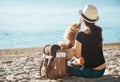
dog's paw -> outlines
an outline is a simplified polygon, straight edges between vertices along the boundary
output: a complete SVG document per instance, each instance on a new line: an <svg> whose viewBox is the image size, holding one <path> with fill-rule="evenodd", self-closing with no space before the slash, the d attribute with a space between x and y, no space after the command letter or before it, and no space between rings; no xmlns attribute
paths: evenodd
<svg viewBox="0 0 120 82"><path fill-rule="evenodd" d="M61 47L66 48L67 46L65 42L60 42L57 44Z"/></svg>
<svg viewBox="0 0 120 82"><path fill-rule="evenodd" d="M64 43L65 45L65 43L61 41L61 42L58 43L59 46L63 46Z"/></svg>

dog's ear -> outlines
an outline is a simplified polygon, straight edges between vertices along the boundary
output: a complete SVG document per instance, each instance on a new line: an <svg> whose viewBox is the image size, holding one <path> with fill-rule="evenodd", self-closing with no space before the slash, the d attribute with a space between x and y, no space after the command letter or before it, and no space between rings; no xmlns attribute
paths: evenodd
<svg viewBox="0 0 120 82"><path fill-rule="evenodd" d="M76 27L80 25L80 23L78 22L73 22L72 25L74 27Z"/></svg>
<svg viewBox="0 0 120 82"><path fill-rule="evenodd" d="M69 32L69 36L74 39L75 37L75 32L71 32L70 34Z"/></svg>
<svg viewBox="0 0 120 82"><path fill-rule="evenodd" d="M73 22L71 26L72 30L77 31L79 31L80 30L80 26L81 24L77 22Z"/></svg>

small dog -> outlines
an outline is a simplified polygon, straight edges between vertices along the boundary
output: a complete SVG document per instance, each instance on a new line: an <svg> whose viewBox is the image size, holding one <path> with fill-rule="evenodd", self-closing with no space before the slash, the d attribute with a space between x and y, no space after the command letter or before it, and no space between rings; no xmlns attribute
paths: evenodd
<svg viewBox="0 0 120 82"><path fill-rule="evenodd" d="M81 24L77 22L73 22L66 30L64 34L64 39L66 40L66 44L65 42L61 42L57 44L62 47L64 49L68 49L74 46L76 36L80 29L80 26Z"/></svg>
<svg viewBox="0 0 120 82"><path fill-rule="evenodd" d="M67 49L67 54L70 54L68 55L67 55L67 59L70 59L72 56L73 58L73 56L75 53L75 49L71 47L75 46L74 45L76 36L80 29L80 23L76 22L74 22L65 30L64 37L65 41L66 39L66 43L64 42L59 42L58 45L64 49Z"/></svg>
<svg viewBox="0 0 120 82"><path fill-rule="evenodd" d="M79 32L81 23L75 22L73 22L66 30L64 34L64 39L66 40L66 44L65 42L60 42L57 44L63 48L63 49L67 49L67 58L68 60L72 58L73 57L75 53L75 49L73 48L75 41L76 36L78 33ZM80 65L83 65L84 63L84 59L85 58L81 57L77 59L70 63L73 65L78 65L76 66Z"/></svg>

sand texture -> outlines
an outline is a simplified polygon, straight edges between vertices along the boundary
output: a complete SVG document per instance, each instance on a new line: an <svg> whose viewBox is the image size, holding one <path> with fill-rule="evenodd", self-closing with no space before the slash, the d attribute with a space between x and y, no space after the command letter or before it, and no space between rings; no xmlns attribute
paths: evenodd
<svg viewBox="0 0 120 82"><path fill-rule="evenodd" d="M41 60L42 48L43 47L32 48L28 48L10 49L0 50L0 82L120 82L120 43L112 43L108 44L104 44L103 46L104 54L107 66L106 65L106 70L104 76L100 78L96 78L92 79L91 78L75 77L66 77L61 79L53 80L45 79L41 79L39 75L39 68Z"/></svg>

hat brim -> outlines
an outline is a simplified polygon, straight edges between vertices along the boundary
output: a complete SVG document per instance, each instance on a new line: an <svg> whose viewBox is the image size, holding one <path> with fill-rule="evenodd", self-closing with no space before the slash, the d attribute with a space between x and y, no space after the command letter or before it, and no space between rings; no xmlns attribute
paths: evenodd
<svg viewBox="0 0 120 82"><path fill-rule="evenodd" d="M80 11L79 9L79 15L86 21L90 23L94 23L98 21L99 19L99 15L96 20L95 18L95 21L91 21L86 18L82 15L82 10L83 12L82 8Z"/></svg>

